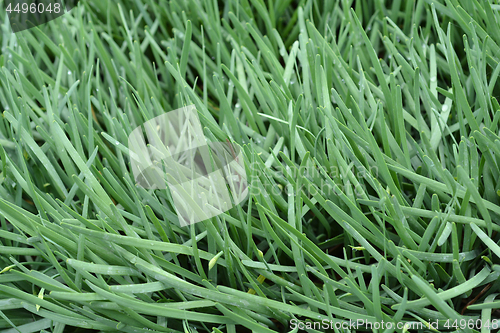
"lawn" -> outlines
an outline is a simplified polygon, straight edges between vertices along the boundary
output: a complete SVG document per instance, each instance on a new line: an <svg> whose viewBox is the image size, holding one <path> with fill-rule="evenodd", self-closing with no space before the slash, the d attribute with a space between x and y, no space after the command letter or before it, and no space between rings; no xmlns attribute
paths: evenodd
<svg viewBox="0 0 500 333"><path fill-rule="evenodd" d="M500 188L500 5L494 0L340 1L298 0L184 0L87 0L78 2L71 11L39 26L14 33L5 11L10 0L0 0L0 257L0 332L230 332L498 332L500 326ZM225 210L207 203L213 192L202 193L203 205L218 213L184 226L173 186L144 187L134 173L131 133L139 126L187 106L193 108L207 144L226 144L249 188ZM188 141L179 139L177 149L189 150ZM199 212L199 205L187 206L187 214ZM218 183L219 188L234 190L232 184ZM148 152L156 147L149 141Z"/></svg>

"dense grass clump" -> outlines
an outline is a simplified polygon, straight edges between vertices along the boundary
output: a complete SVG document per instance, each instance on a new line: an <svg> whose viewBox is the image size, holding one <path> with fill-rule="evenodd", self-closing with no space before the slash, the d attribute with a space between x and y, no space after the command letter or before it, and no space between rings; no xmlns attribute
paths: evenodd
<svg viewBox="0 0 500 333"><path fill-rule="evenodd" d="M500 84L500 6L490 1L455 0L381 1L249 0L235 1L89 0L80 2L72 11L46 24L14 34L2 8L0 72L0 243L0 327L12 332L78 332L86 330L137 332L296 332L300 331L375 332L496 332L500 326L500 139ZM180 227L169 189L145 189L137 185L131 171L128 137L134 128L166 112L194 103L208 142L230 142L241 149L250 187L247 201L217 216L186 227ZM359 320L368 325L341 329L342 324Z"/></svg>

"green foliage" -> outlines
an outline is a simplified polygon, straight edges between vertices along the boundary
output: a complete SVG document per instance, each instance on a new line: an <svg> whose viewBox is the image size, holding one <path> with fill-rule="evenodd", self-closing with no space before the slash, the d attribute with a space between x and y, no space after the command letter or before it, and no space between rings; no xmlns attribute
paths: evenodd
<svg viewBox="0 0 500 333"><path fill-rule="evenodd" d="M143 332L149 330L164 332L289 332L291 320L331 321L352 320L429 323L439 320L439 331L459 331L452 320L499 320L500 234L500 85L500 6L487 1L387 1L243 0L239 1L85 0L69 13L40 27L14 34L5 20L1 26L0 116L0 269L0 327L24 332L90 329L106 331ZM246 202L216 217L187 227L179 227L169 190L147 190L136 186L131 171L127 139L133 128L160 114L194 103L209 141L230 141L242 147L251 192ZM466 329L470 332L490 332L484 328Z"/></svg>

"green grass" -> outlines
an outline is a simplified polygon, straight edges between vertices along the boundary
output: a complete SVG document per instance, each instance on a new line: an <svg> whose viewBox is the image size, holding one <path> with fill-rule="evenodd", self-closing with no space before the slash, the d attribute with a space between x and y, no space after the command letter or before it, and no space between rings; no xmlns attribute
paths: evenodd
<svg viewBox="0 0 500 333"><path fill-rule="evenodd" d="M8 332L77 332L87 330L135 332L299 332L290 323L352 320L432 323L439 320L439 332L495 332L495 327L460 330L464 322L500 320L500 185L500 84L500 5L486 1L464 0L430 1L373 1L259 0L223 1L84 0L68 14L39 27L13 35L7 20L1 24L0 98L0 222L0 327ZM192 103L196 106L208 142L231 140L242 148L251 192L246 202L216 217L185 227L179 227L169 190L147 190L134 185L126 139L133 129L151 118ZM399 328L375 332L403 332ZM430 332L429 328L409 331Z"/></svg>

